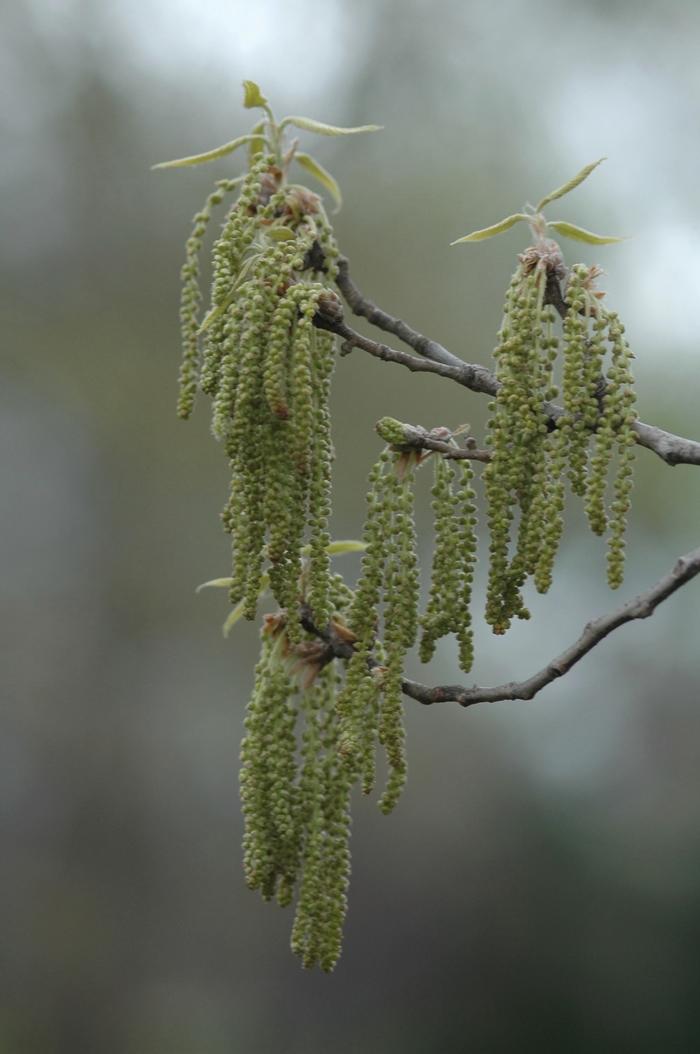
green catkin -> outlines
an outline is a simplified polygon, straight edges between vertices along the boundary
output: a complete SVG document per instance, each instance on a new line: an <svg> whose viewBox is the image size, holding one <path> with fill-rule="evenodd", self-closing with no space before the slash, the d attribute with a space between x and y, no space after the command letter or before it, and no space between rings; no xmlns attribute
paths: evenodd
<svg viewBox="0 0 700 1054"><path fill-rule="evenodd" d="M195 215L191 234L186 243L186 259L181 271L182 283L180 313L182 348L182 358L179 377L178 416L184 419L188 418L192 411L196 393L199 362L199 307L201 300L199 281L199 251L214 207L222 201L224 194L230 192L237 184L238 180L223 180L216 183L216 188L207 198L202 210Z"/></svg>
<svg viewBox="0 0 700 1054"><path fill-rule="evenodd" d="M321 394L317 402L316 421L313 435L311 497L308 520L310 554L309 558L308 601L317 625L326 625L330 616L330 558L328 552L330 537L328 526L331 510L331 469L333 457L330 416L328 406L330 391L330 377L334 363L332 339L329 334L314 329L312 333L314 345L313 364L313 381L316 392Z"/></svg>
<svg viewBox="0 0 700 1054"><path fill-rule="evenodd" d="M539 593L544 594L549 590L552 580L553 567L563 530L563 515L565 496L563 477L565 466L565 433L558 429L552 433L548 442L549 459L543 493L541 527L542 532L533 573L535 587Z"/></svg>
<svg viewBox="0 0 700 1054"><path fill-rule="evenodd" d="M324 836L323 823L323 773L320 755L321 745L321 735L317 692L310 692L305 696L306 716L306 728L304 736L304 766L301 783L304 812L303 872L291 937L291 948L301 959L305 968L313 966L318 959L320 951L320 932L322 925L323 891L322 882L322 861Z"/></svg>
<svg viewBox="0 0 700 1054"><path fill-rule="evenodd" d="M319 965L328 972L333 969L341 953L343 925L347 911L347 892L350 874L350 797L353 781L351 775L340 759L336 748L337 716L331 709L327 716L323 737L325 753L323 773L324 787L324 819L326 834L323 863L323 880L325 907L323 919L323 932L320 944Z"/></svg>
<svg viewBox="0 0 700 1054"><path fill-rule="evenodd" d="M288 294L280 298L270 321L264 371L264 390L267 404L271 413L282 420L286 420L289 415L288 395L287 391L290 353L290 340L297 313L297 302L294 296Z"/></svg>
<svg viewBox="0 0 700 1054"><path fill-rule="evenodd" d="M487 442L491 447L491 460L484 472L490 529L490 559L486 619L496 633L504 633L514 616L528 617L520 590L531 575L538 592L546 592L551 584L554 561L563 529L564 479L568 479L573 493L584 498L589 524L595 533L603 534L609 522L608 581L613 588L620 584L624 557L624 531L631 487L635 412L629 361L632 356L622 338L617 318L604 310L592 285L600 269L577 264L569 273L563 326L562 413L551 431L543 405L559 393L553 377L559 342L553 332L554 312L543 304L548 271L559 280L564 271L556 244L544 242L523 253L506 295L504 318L495 355L500 389L492 403ZM609 515L605 508L606 479L616 446L619 462L613 486L614 496ZM518 515L518 532L514 555L510 559L511 529ZM604 365L609 344L612 362L606 376Z"/></svg>
<svg viewBox="0 0 700 1054"><path fill-rule="evenodd" d="M382 812L389 813L395 806L405 783L407 770L403 721L402 683L405 654L415 641L417 630L418 585L415 531L413 523L413 486L416 465L411 455L398 454L392 469L385 477L385 500L391 516L390 531L384 542L388 550L385 573L384 594L385 602L383 642L386 653L385 671L382 678L382 698L378 721L379 740L385 749L389 771L386 787L378 803Z"/></svg>
<svg viewBox="0 0 700 1054"><path fill-rule="evenodd" d="M247 734L241 749L241 797L245 823L244 848L244 868L247 882L251 889L259 888L265 900L274 897L279 876L294 880L293 828L295 761L296 742L294 734L295 712L288 702L292 686L281 661L284 636L267 634L264 639L261 657L257 667L255 688L248 709L245 723Z"/></svg>
<svg viewBox="0 0 700 1054"><path fill-rule="evenodd" d="M457 604L459 553L454 529L455 499L451 491L455 474L454 465L440 457L435 457L432 493L432 506L435 528L435 539L432 564L430 593L427 608L421 619L422 631L419 653L421 662L426 663L434 656L436 641L450 632Z"/></svg>
<svg viewBox="0 0 700 1054"><path fill-rule="evenodd" d="M566 293L567 311L564 321L564 361L562 390L564 413L557 423L564 435L567 452L567 473L573 493L581 497L585 493L587 456L589 437L588 426L589 422L590 372L587 363L589 349L587 339L586 292L583 284L589 270L581 264L572 269ZM592 380L594 390L596 377Z"/></svg>
<svg viewBox="0 0 700 1054"><path fill-rule="evenodd" d="M436 535L433 553L430 594L425 614L421 618L422 633L420 645L421 662L428 662L434 654L436 640L450 633L456 634L459 642L460 666L466 673L472 667L473 653L470 607L476 549L474 490L471 485L473 473L468 460L452 461L436 457L432 501ZM452 490L458 479L457 490Z"/></svg>
<svg viewBox="0 0 700 1054"><path fill-rule="evenodd" d="M487 591L486 620L496 634L505 633L513 617L528 618L529 614L523 604L520 592L524 577L520 559L512 567L509 561L510 530L516 505L527 511L533 499L534 464L546 433L542 404L548 385L548 374L543 365L548 349L543 349L541 332L545 273L537 268L529 269L522 261L512 280L507 294L504 321L499 336L499 344L494 353L497 363L497 376L501 384L495 400L490 405L491 415L487 440L492 449L491 460L484 473L490 532L490 561Z"/></svg>
<svg viewBox="0 0 700 1054"><path fill-rule="evenodd" d="M333 669L327 668L305 700L307 722L303 745L304 761L299 794L300 807L298 815L302 838L303 872L290 944L307 969L318 963L326 972L332 970L340 954L343 924L347 908L347 891L350 869L349 838L350 831L349 796L352 782L339 759L337 751L337 715L333 707L337 682Z"/></svg>
<svg viewBox="0 0 700 1054"><path fill-rule="evenodd" d="M459 661L461 669L466 673L470 671L473 663L473 637L471 613L471 600L475 565L477 558L477 539L476 528L477 524L475 494L472 484L474 474L469 460L462 460L459 464L457 498L457 520L456 543L461 560L460 579L457 600L455 626L459 647Z"/></svg>
<svg viewBox="0 0 700 1054"><path fill-rule="evenodd" d="M636 439L633 427L636 417L633 378L630 367L632 354L624 337L624 328L615 314L609 314L609 336L612 347L612 364L608 373L608 382L612 390L607 403L604 407L604 419L616 432L618 451L618 467L614 482L614 497L609 518L610 536L608 547L608 582L611 588L618 588L623 581L626 517L630 504L633 471L632 466L634 458Z"/></svg>
<svg viewBox="0 0 700 1054"><path fill-rule="evenodd" d="M378 612L384 580L387 555L385 540L391 528L391 516L385 500L385 470L390 458L389 451L384 451L370 473L364 534L365 550L363 554L361 574L349 609L348 623L356 639L354 654L347 665L345 683L336 703L339 720L339 752L346 765L351 768L357 766L360 753L366 756L366 743L363 750L363 719L365 715L365 702L369 701L372 720L376 724L373 708L376 702L376 692L370 693L368 664L374 648L377 630Z"/></svg>
<svg viewBox="0 0 700 1054"><path fill-rule="evenodd" d="M329 287L337 271L337 251L330 226L316 194L285 183L285 173L271 154L256 154L212 249L211 307L201 328L195 308L199 298L196 256L211 206L222 197L219 189L196 219L195 231L188 245L183 302L188 309L181 403L185 417L191 408L199 359L198 340L205 346L198 385L212 397L212 433L225 447L231 467L231 495L223 514L224 526L231 535L233 564L231 602L244 601L244 617L253 618L267 561L273 594L281 606L291 609L307 598L320 625L328 621L330 568L327 550L332 449L327 405L333 361L333 336L327 332L317 332L314 323L322 294L334 296ZM301 551L306 542L311 550L304 579ZM290 620L289 636L298 641L301 635L295 620Z"/></svg>
<svg viewBox="0 0 700 1054"><path fill-rule="evenodd" d="M339 721L339 755L350 778L361 778L364 792L369 793L375 784L374 733L385 748L389 769L387 785L379 803L383 812L391 811L398 798L406 776L402 696L403 663L406 652L415 641L417 629L418 579L415 531L413 521L413 487L416 456L385 450L370 473L367 516L364 536L365 546L361 574L349 612L348 623L356 638L354 653L347 666L345 683L337 701ZM381 665L376 660L379 611L382 601L384 606ZM381 702L378 706L378 695L381 690Z"/></svg>
<svg viewBox="0 0 700 1054"><path fill-rule="evenodd" d="M361 753L360 760L362 793L367 796L372 793L376 780L376 749L379 733L379 718L381 683L381 677L376 667L363 681L361 686L363 722L361 728ZM377 646L375 653L380 650Z"/></svg>

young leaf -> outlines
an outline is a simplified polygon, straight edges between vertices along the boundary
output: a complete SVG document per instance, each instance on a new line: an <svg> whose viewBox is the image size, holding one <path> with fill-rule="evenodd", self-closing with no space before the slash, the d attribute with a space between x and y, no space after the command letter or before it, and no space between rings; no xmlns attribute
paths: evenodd
<svg viewBox="0 0 700 1054"><path fill-rule="evenodd" d="M191 166L211 161L227 155L233 152L241 146L251 141L259 138L259 136L246 134L205 153L204 153L153 165L151 169L162 169Z"/></svg>
<svg viewBox="0 0 700 1054"><path fill-rule="evenodd" d="M202 589L211 587L220 588L229 588L233 583L233 578L227 577L210 580L199 585L194 592L199 593Z"/></svg>
<svg viewBox="0 0 700 1054"><path fill-rule="evenodd" d="M225 639L228 637L231 630L236 623L242 618L245 606L245 601L242 600L233 608L222 625L222 633Z"/></svg>
<svg viewBox="0 0 700 1054"><path fill-rule="evenodd" d="M295 160L313 176L328 190L336 205L336 211L339 210L342 204L342 198L339 186L334 178L321 164L308 154L300 152L295 153Z"/></svg>
<svg viewBox="0 0 700 1054"><path fill-rule="evenodd" d="M199 327L198 334L202 335L208 330L212 323L224 313L230 306L234 299L236 293L233 293L228 296L220 303L211 308L207 313ZM203 585L208 585L208 582Z"/></svg>
<svg viewBox="0 0 700 1054"><path fill-rule="evenodd" d="M544 197L537 205L536 211L539 212L548 204L557 199L561 198L582 183L606 158L603 157L581 169L579 173L568 182Z"/></svg>
<svg viewBox="0 0 700 1054"><path fill-rule="evenodd" d="M546 226L555 230L559 234L571 239L594 245L610 244L620 242L625 239L615 236L602 236L564 221L549 221Z"/></svg>
<svg viewBox="0 0 700 1054"><path fill-rule="evenodd" d="M452 242L451 245L469 242L476 242L490 238L508 230L517 223L521 221L527 221L531 218L523 213L517 213L508 217L496 224L484 229L474 231L467 235Z"/></svg>
<svg viewBox="0 0 700 1054"><path fill-rule="evenodd" d="M330 555L339 555L347 553L364 552L366 548L366 543L358 540L350 539L346 540L340 540L332 541L326 548L326 552Z"/></svg>
<svg viewBox="0 0 700 1054"><path fill-rule="evenodd" d="M266 234L269 239L275 242L279 242L292 240L296 238L295 233L288 227L273 227L267 229Z"/></svg>
<svg viewBox="0 0 700 1054"><path fill-rule="evenodd" d="M279 126L280 130L289 124L299 128L305 130L328 136L335 136L377 131L382 130L382 126L372 125L368 125L346 128L333 126L304 117L300 116L287 116L281 121Z"/></svg>
<svg viewBox="0 0 700 1054"><path fill-rule="evenodd" d="M257 107L268 108L268 100L263 95L259 86L254 82L250 80L243 80L244 94L244 100L243 104L245 108L253 108Z"/></svg>

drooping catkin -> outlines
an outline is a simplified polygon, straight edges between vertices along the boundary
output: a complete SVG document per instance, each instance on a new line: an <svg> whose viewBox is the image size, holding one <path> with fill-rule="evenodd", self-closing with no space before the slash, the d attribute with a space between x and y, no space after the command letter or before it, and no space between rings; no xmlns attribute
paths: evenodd
<svg viewBox="0 0 700 1054"><path fill-rule="evenodd" d="M406 777L405 736L403 725L402 683L405 654L415 641L418 624L418 576L415 530L413 519L413 487L417 455L386 449L371 472L364 540L366 544L361 575L347 621L358 641L348 667L345 686L338 702L343 730L344 751L349 763L363 773L363 785L368 792L374 781L373 762L363 729L365 721L377 728L378 738L385 750L389 771L385 790L378 803L383 812L389 812L397 802ZM378 666L372 655L378 634L382 642L382 663Z"/></svg>
<svg viewBox="0 0 700 1054"><path fill-rule="evenodd" d="M616 316L602 308L601 295L594 287L600 269L577 264L569 271L564 294L562 342L553 333L553 311L546 301L550 282L562 282L567 274L557 244L544 239L524 253L507 292L504 317L495 354L499 389L491 405L488 440L492 457L484 473L490 531L490 562L485 619L496 633L504 633L514 617L529 617L520 591L531 575L538 592L546 592L551 585L554 562L562 533L566 479L573 494L583 497L591 529L601 535L609 522L608 580L613 589L621 582L624 557L624 535L631 487L635 413L629 352ZM544 404L559 393L554 372L559 348L563 350L561 374L562 410L552 428ZM606 480L615 448L618 454L610 513L605 508ZM517 522L515 544L511 535Z"/></svg>
<svg viewBox="0 0 700 1054"><path fill-rule="evenodd" d="M633 356L624 337L624 328L615 313L607 313L605 320L608 326L608 337L611 347L611 363L605 379L605 392L602 402L601 422L597 433L587 496L587 511L591 525L597 533L602 533L607 521L611 530L608 546L608 581L611 588L618 588L623 580L626 518L629 509L633 477L632 467L636 442L633 426L636 418L633 378L630 365ZM614 500L611 504L609 518L605 515L604 504L605 481L613 451L613 445L617 446L618 460L613 483Z"/></svg>
<svg viewBox="0 0 700 1054"><path fill-rule="evenodd" d="M422 662L428 662L434 654L436 641L453 632L458 638L460 665L464 672L470 671L473 660L473 647L470 606L477 544L475 496L472 485L473 471L467 459L456 461L436 456L434 467L434 482L432 490L432 505L435 527L435 542L433 552L429 601L421 620L420 658Z"/></svg>
<svg viewBox="0 0 700 1054"><path fill-rule="evenodd" d="M303 601L310 603L319 624L324 625L329 615L329 563L327 551L332 451L328 403L334 358L332 335L313 324L321 303L338 304L333 288L338 253L330 226L318 196L302 187L286 184L286 174L274 155L256 152L246 177L219 185L197 217L183 274L183 360L179 411L183 417L190 413L197 383L212 399L212 432L223 444L231 470L231 496L222 517L231 536L233 567L230 595L234 605L244 600L244 617L254 618L264 573L269 575L272 591L280 606L293 609ZM197 253L212 206L239 181L241 189L213 245L211 303L204 321L200 324ZM301 549L306 543L310 546L306 576ZM200 362L199 342L205 349Z"/></svg>
<svg viewBox="0 0 700 1054"><path fill-rule="evenodd" d="M505 633L513 617L528 618L529 614L523 603L520 590L525 578L522 556L511 564L509 551L511 527L517 507L526 518L533 499L537 464L540 459L547 432L543 403L550 384L549 349L542 333L545 273L524 258L512 279L507 295L504 321L495 353L500 388L492 404L487 441L491 447L491 460L484 473L490 532L490 562L487 592L486 620L495 633ZM524 530L523 545L528 535Z"/></svg>
<svg viewBox="0 0 700 1054"><path fill-rule="evenodd" d="M199 281L199 252L211 215L212 209L222 201L225 194L231 192L241 181L234 179L217 181L215 190L209 194L202 209L194 216L192 232L186 243L186 259L181 271L182 287L181 291L180 314L182 349L182 358L179 377L179 394L177 407L178 417L188 418L192 411L196 394L199 363L199 307L201 300Z"/></svg>

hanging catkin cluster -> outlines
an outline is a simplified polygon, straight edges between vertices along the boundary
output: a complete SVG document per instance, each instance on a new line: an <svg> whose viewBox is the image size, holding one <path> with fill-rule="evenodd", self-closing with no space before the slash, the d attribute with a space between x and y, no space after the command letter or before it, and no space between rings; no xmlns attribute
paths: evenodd
<svg viewBox="0 0 700 1054"><path fill-rule="evenodd" d="M415 643L418 625L418 597L419 587L413 507L413 485L417 458L415 454L396 452L387 447L370 473L362 571L348 615L348 623L356 639L354 653L348 665L345 686L338 703L343 734L341 748L349 765L361 771L364 793L370 793L374 783L374 737L385 748L389 772L387 784L379 803L382 812L389 813L396 804L406 779L405 735L403 726L402 681L405 654ZM380 665L372 665L378 654L377 638L382 641Z"/></svg>
<svg viewBox="0 0 700 1054"><path fill-rule="evenodd" d="M530 576L539 592L546 592L551 584L553 566L562 531L566 480L573 494L583 498L591 530L602 535L609 526L608 581L612 589L620 585L623 576L626 515L630 506L635 417L631 354L618 318L602 306L603 294L593 288L601 269L577 264L568 272L558 244L547 236L550 230L578 241L600 246L620 239L601 236L564 221L547 221L542 210L580 185L600 165L600 160L584 167L573 179L541 199L535 209L512 215L490 227L475 231L454 242L478 242L504 232L519 222L530 223L534 244L521 255L506 295L504 318L495 352L498 392L491 403L487 442L491 448L491 460L484 473L490 532L490 561L485 618L495 633L505 633L514 617L530 618L520 590ZM545 403L559 396L561 388L562 413L553 415ZM613 499L607 511L605 497L609 474L613 475ZM556 309L562 317L562 338L554 332ZM563 362L558 363L560 344Z"/></svg>
<svg viewBox="0 0 700 1054"><path fill-rule="evenodd" d="M421 657L427 662L438 638L452 632L458 637L462 667L469 669L473 651L469 605L476 549L474 496L471 465L436 455L433 506L437 542L433 561L430 598L425 615L418 617L419 581L414 520L414 472L426 455L406 444L405 425L386 417L376 424L378 433L389 443L370 472L363 543L331 543L330 552L363 548L362 569L354 591L337 575L330 578L328 627L321 628L312 621L311 605L304 606L300 640L285 612L264 617L262 653L246 720L247 735L242 750L241 789L246 828L244 844L246 877L250 887L286 906L298 889L291 945L305 965L332 969L340 952L349 870L349 797L355 784L367 795L375 789L378 746L383 750L388 774L378 805L385 814L395 807L404 785L407 771L402 696L404 661L422 625Z"/></svg>
<svg viewBox="0 0 700 1054"><path fill-rule="evenodd" d="M296 604L301 570L301 548L307 535L311 549L307 583L308 597L321 624L328 619L328 531L331 450L328 401L333 359L332 334L317 330L312 321L322 302L332 303L337 297L330 289L337 252L319 197L301 187L284 185L283 173L270 154L256 158L214 244L211 305L203 324L198 326L193 287L197 272L188 249L182 307L184 352L179 407L181 415L189 414L197 385L213 399L212 432L224 445L231 469L231 494L222 519L232 538L233 559L232 602L244 601L244 616L254 618L266 558L271 588L281 607ZM199 339L205 343L200 365ZM198 233L204 212L195 221Z"/></svg>
<svg viewBox="0 0 700 1054"><path fill-rule="evenodd" d="M246 736L242 744L241 795L245 823L244 867L247 884L268 900L275 897L282 907L290 904L297 889L297 900L291 940L292 948L307 968L318 964L325 970L332 970L340 954L350 868L349 841L350 826L349 801L352 777L339 750L340 722L337 704L339 674L334 664L324 661L324 646L309 636L295 643L290 639L286 617L281 614L264 618L262 650L245 722ZM339 579L333 579L330 593L333 610L346 608L349 592Z"/></svg>
<svg viewBox="0 0 700 1054"><path fill-rule="evenodd" d="M375 130L375 125L342 130L297 116L276 121L258 86L247 80L243 105L264 111L252 132L207 153L158 167L174 167L212 161L248 146L248 170L238 178L220 180L195 218L182 273L181 327L183 351L177 413L188 418L199 389L212 400L212 432L226 452L232 484L222 519L232 541L233 574L206 584L228 587L233 606L225 630L241 616L254 618L260 596L270 590L279 609L263 618L260 656L245 719L240 785L244 822L244 870L248 886L285 907L295 902L291 944L304 966L332 970L340 955L350 869L350 799L355 786L368 796L376 786L378 753L387 776L378 806L388 814L398 802L407 773L402 692L417 689L404 681L405 658L419 637L419 658L428 663L440 638L454 634L463 671L473 666L473 639L470 607L477 548L472 459L489 461L483 475L491 536L485 621L503 634L514 617L528 618L521 591L530 576L539 592L547 591L562 530L566 486L583 499L590 526L597 535L608 531L608 581L613 588L623 580L625 519L630 505L635 416L631 356L618 316L605 310L595 286L599 268L578 265L567 271L558 244L545 236L547 229L594 244L610 241L561 221L546 222L540 209L573 189L597 166L591 165L532 209L459 240L476 242L527 220L535 237L510 280L496 353L498 391L491 404L486 451L476 451L472 438L460 449L448 428L425 430L382 417L376 430L387 445L370 473L363 542L330 542L329 529L332 449L328 408L334 339L325 327L343 319L335 282L338 250L319 196L287 179L291 162L298 162L341 203L337 184L319 163L284 140L288 126L329 136ZM414 511L415 470L432 457L434 538L428 605L419 617L419 576ZM212 248L210 308L202 319L199 254L213 208L236 192ZM362 569L354 590L329 569L332 554L363 550ZM549 404L560 396L560 412Z"/></svg>
<svg viewBox="0 0 700 1054"><path fill-rule="evenodd" d="M318 625L325 625L329 612L328 520L330 509L331 444L328 405L333 358L333 335L313 325L318 313L332 318L339 311L339 299L333 288L338 250L320 198L303 186L288 182L289 168L296 162L319 181L340 206L340 192L334 179L313 157L298 150L298 140L285 141L290 126L324 135L341 135L378 130L375 125L341 129L303 117L289 116L277 121L258 84L244 81L244 106L264 112L250 133L206 153L154 166L168 168L211 162L247 146L249 171L235 179L220 180L195 218L182 271L181 323L183 352L177 413L185 419L191 414L198 387L212 399L212 432L224 447L231 470L231 492L221 518L232 539L233 571L230 586L231 602L252 620L260 593L268 584L281 607L292 610L302 599L311 606ZM200 316L199 253L213 207L238 188L238 196L228 212L212 249L211 304L204 320ZM288 633L298 637L297 620L291 618ZM303 580L301 576L303 547L308 556Z"/></svg>
<svg viewBox="0 0 700 1054"><path fill-rule="evenodd" d="M473 661L473 637L470 606L477 546L475 493L472 486L473 472L468 460L453 461L436 455L434 459L434 482L432 490L432 505L435 527L435 539L432 562L430 594L427 608L421 619L420 660L426 664L433 657L437 640L451 633L458 639L460 668L465 672L470 672Z"/></svg>
<svg viewBox="0 0 700 1054"><path fill-rule="evenodd" d="M242 748L241 790L245 823L244 856L247 883L268 899L275 895L281 905L289 904L298 885L291 946L305 965L332 969L340 953L349 871L349 796L356 783L368 795L375 786L377 745L383 746L389 775L378 806L387 814L395 805L407 776L401 693L405 654L415 641L418 624L418 574L413 509L413 484L417 455L385 449L370 474L361 576L353 592L338 575L330 578L328 628L320 633L306 608L302 640L297 640L285 613L265 617L262 652L246 720L247 735ZM340 645L348 659L344 667L334 664L332 642Z"/></svg>
<svg viewBox="0 0 700 1054"><path fill-rule="evenodd" d="M599 269L580 265L571 268L566 285L562 341L553 332L555 313L544 301L548 281L564 279L563 265L555 243L543 243L523 253L507 293L504 320L495 354L500 389L491 405L488 440L493 455L484 475L489 510L490 562L486 617L495 632L504 633L513 617L529 618L520 591L528 575L533 577L537 590L545 593L551 584L553 563L562 532L566 479L573 494L583 497L591 529L602 535L609 525L608 580L613 589L623 581L624 536L631 486L635 412L629 349L617 316L605 310L593 286ZM562 348L561 393L563 412L550 430L544 401L556 397L555 371L560 343ZM614 497L608 514L604 503L608 476L616 451L613 486ZM514 552L511 546L511 529L517 514L518 522Z"/></svg>
<svg viewBox="0 0 700 1054"><path fill-rule="evenodd" d="M386 449L371 472L362 572L355 592L338 575L329 577L327 629L319 630L307 605L299 633L285 612L264 617L262 649L245 723L247 733L242 746L241 795L245 822L244 863L247 885L285 906L297 895L291 943L305 966L332 970L340 954L350 868L350 793L357 783L366 795L375 788L377 744L384 748L388 772L386 787L378 805L385 813L393 809L405 781L406 769L401 693L404 656L416 637L418 593L412 486L416 458ZM345 650L347 664L335 664L333 643ZM383 607L383 640L379 641L379 611Z"/></svg>

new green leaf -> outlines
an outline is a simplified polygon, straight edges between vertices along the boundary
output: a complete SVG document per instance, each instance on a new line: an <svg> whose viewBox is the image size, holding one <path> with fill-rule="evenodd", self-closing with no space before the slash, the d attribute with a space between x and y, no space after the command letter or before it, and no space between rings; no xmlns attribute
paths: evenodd
<svg viewBox="0 0 700 1054"><path fill-rule="evenodd" d="M600 245L621 242L623 238L615 236L602 236L577 226L564 221L548 221L547 227L553 229L559 234L574 240L593 245Z"/></svg>
<svg viewBox="0 0 700 1054"><path fill-rule="evenodd" d="M338 184L332 175L317 161L312 157L306 153L296 152L295 157L299 164L303 167L327 189L336 204L336 211L340 209L342 202L341 192Z"/></svg>
<svg viewBox="0 0 700 1054"><path fill-rule="evenodd" d="M279 242L293 240L296 238L296 234L288 227L273 227L266 230L267 237L274 242Z"/></svg>
<svg viewBox="0 0 700 1054"><path fill-rule="evenodd" d="M240 601L231 611L222 625L222 633L225 639L228 637L231 630L236 623L242 618L245 607L245 601Z"/></svg>
<svg viewBox="0 0 700 1054"><path fill-rule="evenodd" d="M476 242L488 239L506 231L512 227L517 223L523 221L527 221L531 218L523 213L518 213L507 217L501 221L491 226L484 229L474 231L467 235L452 242L451 245L470 242Z"/></svg>
<svg viewBox="0 0 700 1054"><path fill-rule="evenodd" d="M357 552L364 552L367 546L365 542L352 539L340 540L332 541L326 548L328 555L338 555Z"/></svg>
<svg viewBox="0 0 700 1054"><path fill-rule="evenodd" d="M337 127L300 116L287 116L281 120L279 127L281 131L286 125L293 125L298 128L308 131L327 136L336 136L368 132L372 132L382 130L382 126L372 125L366 125L346 128L344 127Z"/></svg>
<svg viewBox="0 0 700 1054"><path fill-rule="evenodd" d="M151 169L161 169L183 167L191 166L209 162L232 153L241 146L254 140L258 140L261 137L254 135L246 134L207 152L153 165Z"/></svg>
<svg viewBox="0 0 700 1054"><path fill-rule="evenodd" d="M261 91L260 87L254 82L250 80L243 80L244 96L244 102L243 104L245 108L253 108L257 107L268 108L268 101Z"/></svg>
<svg viewBox="0 0 700 1054"><path fill-rule="evenodd" d="M233 583L233 579L230 577L224 577L207 581L198 586L195 591L197 593L203 589L212 587L217 588L229 588Z"/></svg>
<svg viewBox="0 0 700 1054"><path fill-rule="evenodd" d="M546 196L538 203L536 211L539 212L548 204L553 201L562 197L581 184L606 158L603 157L581 169L579 173L566 183Z"/></svg>

